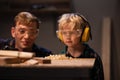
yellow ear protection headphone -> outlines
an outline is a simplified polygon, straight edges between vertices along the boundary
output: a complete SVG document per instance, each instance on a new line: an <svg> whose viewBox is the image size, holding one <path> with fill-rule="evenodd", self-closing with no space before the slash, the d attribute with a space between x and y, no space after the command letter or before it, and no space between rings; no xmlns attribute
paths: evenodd
<svg viewBox="0 0 120 80"><path fill-rule="evenodd" d="M63 37L61 33L62 32L56 31L57 35L58 38L62 41L63 41Z"/></svg>
<svg viewBox="0 0 120 80"><path fill-rule="evenodd" d="M82 18L82 20L85 22L81 25L83 29L80 40L82 42L88 42L89 39L92 39L91 30L91 28L89 23L82 15L78 15Z"/></svg>
<svg viewBox="0 0 120 80"><path fill-rule="evenodd" d="M91 30L90 25L86 19L81 15L77 14L77 15L81 17L84 22L81 26L82 26L83 30L81 35L80 42L88 42L89 38L92 39ZM63 37L61 33L62 32L57 31L56 34L57 32L57 37L62 41L63 41Z"/></svg>

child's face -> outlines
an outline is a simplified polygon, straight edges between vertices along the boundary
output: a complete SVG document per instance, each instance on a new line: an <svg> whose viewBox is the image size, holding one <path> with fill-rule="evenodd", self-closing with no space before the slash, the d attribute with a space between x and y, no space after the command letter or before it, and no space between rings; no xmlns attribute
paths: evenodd
<svg viewBox="0 0 120 80"><path fill-rule="evenodd" d="M79 45L80 41L80 37L82 32L80 29L74 30L70 28L72 27L65 27L62 31L61 29L61 33L63 40L64 44L68 46L69 47L74 47L78 45Z"/></svg>

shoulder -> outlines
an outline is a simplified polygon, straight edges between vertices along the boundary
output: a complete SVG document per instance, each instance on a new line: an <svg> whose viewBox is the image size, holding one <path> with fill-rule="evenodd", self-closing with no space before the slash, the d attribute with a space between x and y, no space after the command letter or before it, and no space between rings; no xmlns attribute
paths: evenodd
<svg viewBox="0 0 120 80"><path fill-rule="evenodd" d="M0 38L0 49L2 49L10 43L11 39L6 39Z"/></svg>
<svg viewBox="0 0 120 80"><path fill-rule="evenodd" d="M8 40L7 39L0 38L0 43L4 43Z"/></svg>
<svg viewBox="0 0 120 80"><path fill-rule="evenodd" d="M83 44L85 47L84 54L86 57L95 58L99 58L100 57L96 51L87 44Z"/></svg>
<svg viewBox="0 0 120 80"><path fill-rule="evenodd" d="M95 64L100 65L102 65L102 61L100 55L96 52L90 47L89 48L88 44L85 50L84 55L90 58L95 58L96 60L95 59Z"/></svg>
<svg viewBox="0 0 120 80"><path fill-rule="evenodd" d="M67 52L67 48L69 47L65 46L64 45L64 49L59 52L62 54L66 54Z"/></svg>
<svg viewBox="0 0 120 80"><path fill-rule="evenodd" d="M34 44L33 47L33 52L35 52L37 58L38 57L43 57L48 56L53 53L52 52L52 51L42 47Z"/></svg>

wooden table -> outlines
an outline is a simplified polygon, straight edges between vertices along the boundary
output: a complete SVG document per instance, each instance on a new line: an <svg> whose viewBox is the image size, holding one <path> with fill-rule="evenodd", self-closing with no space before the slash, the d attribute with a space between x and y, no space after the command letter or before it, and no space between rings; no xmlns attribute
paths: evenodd
<svg viewBox="0 0 120 80"><path fill-rule="evenodd" d="M34 65L17 64L10 64L0 65L0 80L91 80L89 79L90 75L90 71L94 64L95 59L80 59L78 60L51 60L51 63L49 64L41 64L41 63Z"/></svg>

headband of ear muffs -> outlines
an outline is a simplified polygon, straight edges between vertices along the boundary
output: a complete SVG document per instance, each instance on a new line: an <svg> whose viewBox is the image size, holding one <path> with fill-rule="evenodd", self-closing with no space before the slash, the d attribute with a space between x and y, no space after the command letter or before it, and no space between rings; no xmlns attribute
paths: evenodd
<svg viewBox="0 0 120 80"><path fill-rule="evenodd" d="M91 39L92 39L91 30L91 28L89 22L81 15L79 15L82 19L84 23L81 25L83 29L80 40L82 42L88 42L90 38Z"/></svg>
<svg viewBox="0 0 120 80"><path fill-rule="evenodd" d="M77 15L81 17L84 23L81 25L83 29L80 40L80 42L88 42L90 38L91 39L92 39L91 30L90 24L88 22L82 15L76 14ZM63 41L63 37L61 33L59 32L57 32L57 37L62 41Z"/></svg>

